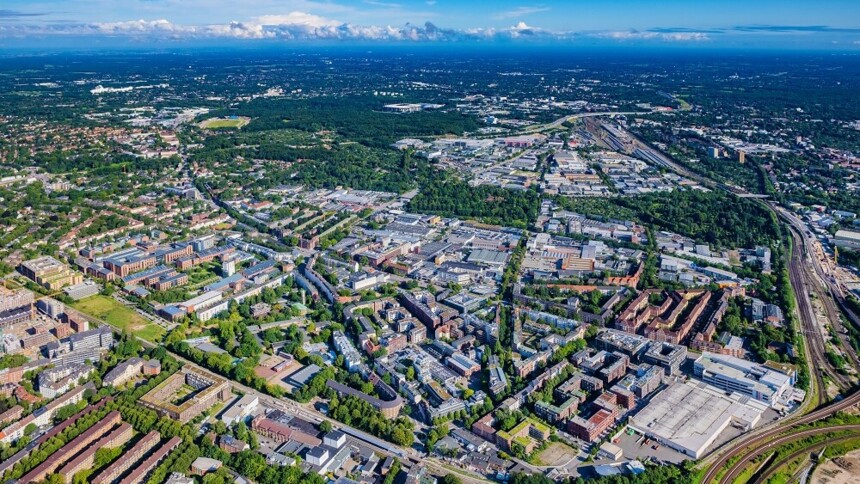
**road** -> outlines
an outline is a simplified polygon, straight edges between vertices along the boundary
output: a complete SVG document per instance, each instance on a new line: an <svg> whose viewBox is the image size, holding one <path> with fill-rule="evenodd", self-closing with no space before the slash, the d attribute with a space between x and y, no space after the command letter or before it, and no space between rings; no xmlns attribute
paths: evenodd
<svg viewBox="0 0 860 484"><path fill-rule="evenodd" d="M566 122L582 118L606 116L625 115L643 115L652 113L653 111L646 111L630 112L618 111L596 112L581 113L562 117L548 124L529 126L517 134L531 134L554 129L559 127Z"/></svg>
<svg viewBox="0 0 860 484"><path fill-rule="evenodd" d="M765 443L782 433L788 428L817 420L860 403L860 392L842 378L840 382L852 391L842 400L817 409L802 416L798 414L789 418L776 421L744 435L726 444L703 460L709 467L703 483L709 484L722 467L730 460L743 454L746 448L752 445ZM818 299L826 306L834 301L827 296L835 296L840 308L844 308L844 303L840 299L842 292L840 287L835 288L829 283L830 279L821 267L819 258L812 257L811 264L817 277L810 278L804 264L802 254L795 250L789 261L789 275L792 280L792 287L799 307L805 301L809 301L805 288L824 281L830 287L820 292L825 296ZM816 383L824 391L823 383L818 368L830 374L838 374L821 350L824 346L824 337L814 319L810 319L810 311L799 308L810 374L816 375ZM638 144L649 148L653 153L657 153L664 162L664 166L677 174L698 182L707 187L747 198L752 194L743 189L710 179L697 174L680 165L663 153L649 146L629 131L624 130ZM754 200L775 213L778 217L788 223L802 239L806 247L812 246L807 238L807 232L799 220L771 201L755 198ZM828 315L834 328L841 328L841 323L836 315L828 311ZM860 321L856 321L856 315L849 315L850 320L860 328ZM813 403L808 398L803 407L804 410ZM852 351L846 351L853 356L852 363L856 363L856 354Z"/></svg>
<svg viewBox="0 0 860 484"><path fill-rule="evenodd" d="M296 401L276 398L228 378L234 390L244 394L249 394L257 396L262 404L270 408L274 408L300 417L310 422L318 425L324 420L330 422L333 428L340 430L370 446L376 451L386 456L391 456L405 460L412 465L420 463L442 475L454 472L465 482L472 483L483 483L488 482L481 477L466 471L453 469L436 458L430 457L412 448L404 448L337 421L329 418L308 404L302 404ZM184 365L211 373L209 369L195 363L165 348L168 353ZM80 313L93 324L110 326L117 330L121 330L98 318L84 313ZM154 348L160 346L141 338L135 337L145 348Z"/></svg>

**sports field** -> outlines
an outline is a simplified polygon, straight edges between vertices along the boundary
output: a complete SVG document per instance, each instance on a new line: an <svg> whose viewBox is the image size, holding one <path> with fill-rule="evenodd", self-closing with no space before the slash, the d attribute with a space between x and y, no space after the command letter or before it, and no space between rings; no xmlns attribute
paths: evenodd
<svg viewBox="0 0 860 484"><path fill-rule="evenodd" d="M239 129L246 125L250 122L250 118L244 117L232 117L230 118L213 118L205 120L200 123L200 127L206 129L221 129L230 128Z"/></svg>

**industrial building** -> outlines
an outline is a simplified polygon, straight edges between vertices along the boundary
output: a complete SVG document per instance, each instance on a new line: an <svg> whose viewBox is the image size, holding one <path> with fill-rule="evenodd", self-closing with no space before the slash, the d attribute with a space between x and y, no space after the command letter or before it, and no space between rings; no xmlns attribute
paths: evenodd
<svg viewBox="0 0 860 484"><path fill-rule="evenodd" d="M835 235L834 239L834 243L837 247L856 250L860 250L860 232L844 230L838 230Z"/></svg>
<svg viewBox="0 0 860 484"><path fill-rule="evenodd" d="M781 368L759 364L728 355L704 352L694 363L694 374L703 381L726 392L735 392L765 403L771 406L775 406L781 401L785 403L792 397L793 392L794 374L788 374ZM789 368L786 372L793 373L793 368Z"/></svg>
<svg viewBox="0 0 860 484"><path fill-rule="evenodd" d="M697 382L676 383L657 395L640 411L629 419L628 424L634 431L693 458L700 458L730 424L748 430L758 422L767 406L737 394L730 396L706 384Z"/></svg>

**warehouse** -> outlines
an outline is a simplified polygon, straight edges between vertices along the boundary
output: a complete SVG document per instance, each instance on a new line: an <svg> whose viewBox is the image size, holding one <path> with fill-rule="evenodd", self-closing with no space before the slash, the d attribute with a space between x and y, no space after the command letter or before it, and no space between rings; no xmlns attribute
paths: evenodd
<svg viewBox="0 0 860 484"><path fill-rule="evenodd" d="M724 430L731 425L749 430L759 421L763 412L767 409L767 405L737 394L728 396L716 389L700 382L687 382L674 384L653 398L650 403L637 414L629 419L629 427L635 431L693 458L699 459L717 439Z"/></svg>

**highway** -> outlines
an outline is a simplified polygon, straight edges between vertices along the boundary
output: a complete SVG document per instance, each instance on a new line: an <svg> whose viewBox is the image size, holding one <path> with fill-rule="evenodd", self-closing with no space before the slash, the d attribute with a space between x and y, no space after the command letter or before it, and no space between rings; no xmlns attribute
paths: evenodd
<svg viewBox="0 0 860 484"><path fill-rule="evenodd" d="M565 123L573 120L582 118L606 116L625 115L642 115L649 114L654 111L625 112L619 111L608 111L606 112L591 112L575 114L562 117L548 124L531 126L520 132L522 134L534 133L551 130L559 127Z"/></svg>

